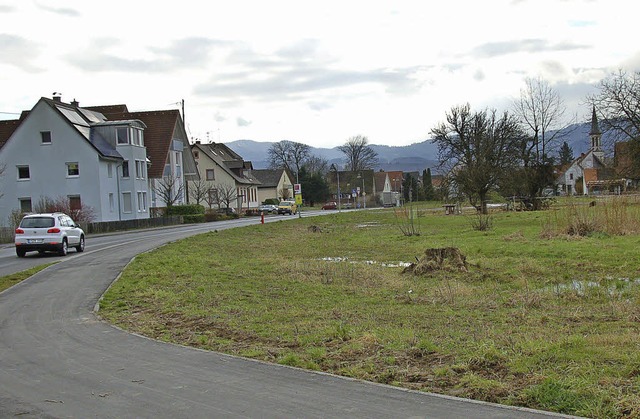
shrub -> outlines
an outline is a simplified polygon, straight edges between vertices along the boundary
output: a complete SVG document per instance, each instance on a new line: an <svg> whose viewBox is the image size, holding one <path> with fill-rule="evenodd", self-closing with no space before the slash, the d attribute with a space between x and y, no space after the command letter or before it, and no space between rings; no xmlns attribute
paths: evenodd
<svg viewBox="0 0 640 419"><path fill-rule="evenodd" d="M79 223L86 222L92 222L95 218L95 213L92 207L81 204L80 208L76 208L72 209L69 198L64 196L60 196L55 199L46 196L40 198L38 202L34 205L33 212L38 213L46 213L61 212L66 214L72 218L75 221Z"/></svg>
<svg viewBox="0 0 640 419"><path fill-rule="evenodd" d="M188 204L186 205L180 205L167 207L166 214L167 216L180 215L185 215L204 214L205 210L204 206L197 204Z"/></svg>
<svg viewBox="0 0 640 419"><path fill-rule="evenodd" d="M279 204L279 200L275 198L268 198L270 199L266 199L263 203L265 205L277 205Z"/></svg>
<svg viewBox="0 0 640 419"><path fill-rule="evenodd" d="M206 220L205 214L188 214L183 216L183 221L185 224L196 223L204 223Z"/></svg>
<svg viewBox="0 0 640 419"><path fill-rule="evenodd" d="M220 215L214 212L212 212L208 211L208 212L204 214L205 222L210 222L217 221L220 219Z"/></svg>

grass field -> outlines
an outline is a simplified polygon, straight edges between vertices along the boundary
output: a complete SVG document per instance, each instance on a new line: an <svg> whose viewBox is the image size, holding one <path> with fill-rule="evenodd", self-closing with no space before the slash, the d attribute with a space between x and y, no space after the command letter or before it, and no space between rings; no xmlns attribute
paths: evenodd
<svg viewBox="0 0 640 419"><path fill-rule="evenodd" d="M592 417L640 417L640 238L630 227L638 217L638 205L626 201L614 216L610 205L554 208L543 212L501 212L491 215L491 230L473 230L474 216L444 216L441 211L415 211L413 231L420 235L404 236L408 221L391 210L368 210L213 232L177 242L137 257L103 299L99 315L119 326L158 339L278 363L425 391ZM457 247L466 257L469 271L440 270L421 276L403 272L404 266L420 257L427 248ZM582 236L564 234L575 217L582 217L594 227ZM627 226L614 235L601 225L618 226Z"/></svg>
<svg viewBox="0 0 640 419"><path fill-rule="evenodd" d="M13 274L0 277L0 292L13 286L26 279L49 266L54 263L50 263L48 264L42 265L26 270Z"/></svg>

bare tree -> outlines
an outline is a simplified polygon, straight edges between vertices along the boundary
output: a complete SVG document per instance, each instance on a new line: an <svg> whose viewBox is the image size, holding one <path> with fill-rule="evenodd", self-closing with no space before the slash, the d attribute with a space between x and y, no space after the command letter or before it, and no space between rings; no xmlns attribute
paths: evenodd
<svg viewBox="0 0 640 419"><path fill-rule="evenodd" d="M285 140L273 144L268 151L268 157L270 168L284 168L298 175L305 162L310 158L310 146L297 142Z"/></svg>
<svg viewBox="0 0 640 419"><path fill-rule="evenodd" d="M0 180L3 177L6 170L6 165L4 164L0 164ZM1 189L0 191L0 197L1 199L4 195L3 191Z"/></svg>
<svg viewBox="0 0 640 419"><path fill-rule="evenodd" d="M195 203L199 205L203 202L208 203L207 199L209 192L212 188L212 182L208 181L201 178L197 180L190 182L189 195Z"/></svg>
<svg viewBox="0 0 640 419"><path fill-rule="evenodd" d="M284 187L279 190L279 196L283 199L281 200L286 200L290 198L291 196L291 190L288 188Z"/></svg>
<svg viewBox="0 0 640 419"><path fill-rule="evenodd" d="M155 181L154 189L158 197L164 202L167 207L173 206L183 198L184 190L184 184L181 178L173 175L169 175Z"/></svg>
<svg viewBox="0 0 640 419"><path fill-rule="evenodd" d="M329 164L327 159L317 156L313 155L308 158L304 164L304 168L308 173L313 174L326 174L329 170Z"/></svg>
<svg viewBox="0 0 640 419"><path fill-rule="evenodd" d="M214 188L210 188L207 192L206 196L205 197L205 201L210 209L213 208L213 205L219 205L218 191Z"/></svg>
<svg viewBox="0 0 640 419"><path fill-rule="evenodd" d="M566 108L558 93L543 78L526 78L525 83L525 88L521 90L519 99L515 100L513 104L514 112L529 132L527 141L524 145L523 157L526 163L531 162L541 161L559 146L558 141Z"/></svg>
<svg viewBox="0 0 640 419"><path fill-rule="evenodd" d="M601 81L599 86L600 92L596 95L589 96L588 100L592 103L600 117L600 123L605 131L611 131L614 136L617 140L637 140L640 135L640 72L636 72L629 74L620 69L617 73L612 73L608 77Z"/></svg>
<svg viewBox="0 0 640 419"><path fill-rule="evenodd" d="M230 208L232 203L237 200L238 196L237 193L237 189L235 185L225 184L217 184L214 189L215 189L215 194L217 198L217 204L219 208Z"/></svg>
<svg viewBox="0 0 640 419"><path fill-rule="evenodd" d="M351 171L357 171L371 169L378 163L378 155L368 144L368 139L364 136L358 135L348 139L346 143L338 148L346 157L346 168Z"/></svg>
<svg viewBox="0 0 640 419"><path fill-rule="evenodd" d="M560 139L564 137L561 129L566 108L558 93L545 81L540 78L526 78L525 83L525 88L521 90L519 99L513 101L513 108L525 131L526 136L521 141L519 158L522 164L517 177L512 177L509 182L511 193L526 196L531 203L533 209L538 209L541 202L538 197L542 196L543 190L554 183L553 159L549 153L557 151Z"/></svg>
<svg viewBox="0 0 640 419"><path fill-rule="evenodd" d="M487 214L487 194L497 187L500 181L516 164L515 152L522 137L521 128L516 118L506 112L499 118L495 110L472 113L469 104L454 107L446 114L446 123L441 123L431 130L439 151L440 167L446 169L457 190L465 195L483 214Z"/></svg>
<svg viewBox="0 0 640 419"><path fill-rule="evenodd" d="M598 94L587 97L593 106L594 111L600 116L600 126L608 135L609 143L605 145L611 148L610 142L621 142L616 146L617 171L624 177L636 179L640 178L640 71L629 74L620 69L617 73L612 73L600 82Z"/></svg>

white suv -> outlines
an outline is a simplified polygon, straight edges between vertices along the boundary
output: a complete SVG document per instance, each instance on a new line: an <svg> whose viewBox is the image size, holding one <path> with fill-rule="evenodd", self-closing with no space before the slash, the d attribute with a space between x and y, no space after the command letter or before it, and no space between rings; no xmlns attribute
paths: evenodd
<svg viewBox="0 0 640 419"><path fill-rule="evenodd" d="M25 216L20 223L19 227L15 231L15 243L16 253L18 257L24 257L27 251L37 251L42 254L46 251L53 251L58 252L62 256L66 255L69 247L75 247L78 253L84 251L85 243L85 236L83 230L68 215L61 213L48 213L46 214L33 214Z"/></svg>

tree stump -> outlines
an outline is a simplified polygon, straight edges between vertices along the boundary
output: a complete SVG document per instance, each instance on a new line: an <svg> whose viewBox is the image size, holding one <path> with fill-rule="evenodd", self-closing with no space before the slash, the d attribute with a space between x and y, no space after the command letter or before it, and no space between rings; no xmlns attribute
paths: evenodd
<svg viewBox="0 0 640 419"><path fill-rule="evenodd" d="M413 263L404 269L402 273L412 273L415 275L424 275L436 271L442 270L468 272L468 266L466 262L466 256L462 254L458 248L449 247L445 248L430 248L426 249L423 256L418 259L417 263Z"/></svg>

